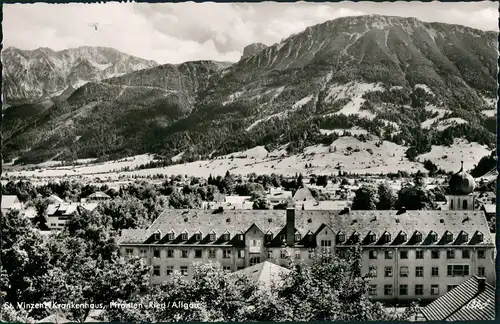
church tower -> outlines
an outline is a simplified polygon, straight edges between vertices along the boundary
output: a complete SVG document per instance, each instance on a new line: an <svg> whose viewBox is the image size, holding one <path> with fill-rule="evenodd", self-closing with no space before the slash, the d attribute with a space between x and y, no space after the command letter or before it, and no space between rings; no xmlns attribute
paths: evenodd
<svg viewBox="0 0 500 324"><path fill-rule="evenodd" d="M449 186L451 194L447 197L448 199L448 206L449 210L459 211L462 210L474 210L474 197L472 193L475 187L475 183L474 179L471 175L464 171L463 166L463 162L462 160L460 171L452 175L449 182Z"/></svg>

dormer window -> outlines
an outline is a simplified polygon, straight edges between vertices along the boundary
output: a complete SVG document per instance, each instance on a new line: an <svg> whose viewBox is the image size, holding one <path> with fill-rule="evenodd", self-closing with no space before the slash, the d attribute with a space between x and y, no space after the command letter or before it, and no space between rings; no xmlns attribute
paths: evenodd
<svg viewBox="0 0 500 324"><path fill-rule="evenodd" d="M161 232L158 231L154 233L153 236L153 240L155 241L159 241L161 237Z"/></svg>
<svg viewBox="0 0 500 324"><path fill-rule="evenodd" d="M300 233L296 233L295 236L295 242L299 242L301 239L301 234Z"/></svg>
<svg viewBox="0 0 500 324"><path fill-rule="evenodd" d="M407 234L405 232L401 232L400 235L402 241L405 242L407 241Z"/></svg>
<svg viewBox="0 0 500 324"><path fill-rule="evenodd" d="M244 235L242 234L238 234L238 236L237 237L239 241L243 241L244 239Z"/></svg>
<svg viewBox="0 0 500 324"><path fill-rule="evenodd" d="M183 241L187 241L188 239L188 234L189 233L185 232L181 234L181 240Z"/></svg>
<svg viewBox="0 0 500 324"><path fill-rule="evenodd" d="M390 234L386 232L384 235L384 242L387 243L391 241L391 236Z"/></svg>
<svg viewBox="0 0 500 324"><path fill-rule="evenodd" d="M477 238L479 242L483 242L484 238L484 237L483 233L482 233L478 231L476 235L477 235Z"/></svg>
<svg viewBox="0 0 500 324"><path fill-rule="evenodd" d="M230 237L230 234L227 232L223 234L223 240L225 241L229 241Z"/></svg>
<svg viewBox="0 0 500 324"><path fill-rule="evenodd" d="M375 242L376 238L376 237L375 233L371 232L368 235L368 239L370 243Z"/></svg>
<svg viewBox="0 0 500 324"><path fill-rule="evenodd" d="M313 240L313 234L309 232L307 235L307 238L309 242L312 242Z"/></svg>
<svg viewBox="0 0 500 324"><path fill-rule="evenodd" d="M421 233L417 231L415 234L415 238L416 242L421 242L422 240L422 235Z"/></svg>
<svg viewBox="0 0 500 324"><path fill-rule="evenodd" d="M265 241L267 242L271 242L273 237L273 234L271 233L267 233L265 236Z"/></svg>
<svg viewBox="0 0 500 324"><path fill-rule="evenodd" d="M196 241L201 241L202 237L202 234L200 233L196 233L194 236Z"/></svg>
<svg viewBox="0 0 500 324"><path fill-rule="evenodd" d="M209 240L211 241L215 241L216 239L216 234L214 233L210 233L209 236Z"/></svg>
<svg viewBox="0 0 500 324"><path fill-rule="evenodd" d="M431 242L435 243L433 242L437 242L437 237L438 239L437 233L433 231L432 230L430 234Z"/></svg>
<svg viewBox="0 0 500 324"><path fill-rule="evenodd" d="M281 236L280 234L280 242L285 242L286 240L286 236L282 234Z"/></svg>
<svg viewBox="0 0 500 324"><path fill-rule="evenodd" d="M337 238L338 242L342 242L341 243L345 241L345 234L343 232L339 232L341 233L338 233Z"/></svg>
<svg viewBox="0 0 500 324"><path fill-rule="evenodd" d="M167 234L167 239L170 241L174 240L175 236L175 233L172 231Z"/></svg>
<svg viewBox="0 0 500 324"><path fill-rule="evenodd" d="M355 232L352 237L352 239L354 242L355 243L359 242L359 238L360 234L356 232Z"/></svg>
<svg viewBox="0 0 500 324"><path fill-rule="evenodd" d="M462 240L464 241L468 241L468 236L469 238L468 233L464 232L463 232L462 233Z"/></svg>
<svg viewBox="0 0 500 324"><path fill-rule="evenodd" d="M449 232L447 232L446 236L446 240L448 243L453 241L453 234Z"/></svg>

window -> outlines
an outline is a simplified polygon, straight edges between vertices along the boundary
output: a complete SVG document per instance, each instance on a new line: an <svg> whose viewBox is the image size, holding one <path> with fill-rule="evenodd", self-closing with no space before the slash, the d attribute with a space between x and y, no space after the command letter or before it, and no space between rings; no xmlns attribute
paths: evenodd
<svg viewBox="0 0 500 324"><path fill-rule="evenodd" d="M157 232L158 233L154 233L153 236L153 240L156 241L160 240L160 238L161 234Z"/></svg>
<svg viewBox="0 0 500 324"><path fill-rule="evenodd" d="M389 296L393 294L392 289L392 285L384 285L384 294L385 296Z"/></svg>
<svg viewBox="0 0 500 324"><path fill-rule="evenodd" d="M468 206L468 204L467 200L464 200L462 203L463 206L462 207L463 210L467 210Z"/></svg>
<svg viewBox="0 0 500 324"><path fill-rule="evenodd" d="M391 240L391 235L389 233L385 233L384 236L384 241L385 243L389 243Z"/></svg>
<svg viewBox="0 0 500 324"><path fill-rule="evenodd" d="M404 242L407 241L407 234L403 232L401 232L400 236L402 241Z"/></svg>
<svg viewBox="0 0 500 324"><path fill-rule="evenodd" d="M231 271L231 267L229 266L224 266L223 269L225 271L229 271L230 272Z"/></svg>
<svg viewBox="0 0 500 324"><path fill-rule="evenodd" d="M311 248L311 249L308 250L308 257L309 259L313 259L314 257L315 250Z"/></svg>
<svg viewBox="0 0 500 324"><path fill-rule="evenodd" d="M200 249L195 249L195 258L202 258L202 250Z"/></svg>
<svg viewBox="0 0 500 324"><path fill-rule="evenodd" d="M431 253L431 259L439 259L440 257L440 251L438 250L432 250Z"/></svg>
<svg viewBox="0 0 500 324"><path fill-rule="evenodd" d="M300 260L301 258L301 251L298 249L296 249L295 252L295 258L296 260Z"/></svg>
<svg viewBox="0 0 500 324"><path fill-rule="evenodd" d="M404 284L403 284L399 286L399 294L403 296L409 295L408 294L408 285Z"/></svg>
<svg viewBox="0 0 500 324"><path fill-rule="evenodd" d="M244 239L244 238L243 234L238 234L238 239L239 241L243 241Z"/></svg>
<svg viewBox="0 0 500 324"><path fill-rule="evenodd" d="M400 269L400 277L408 277L409 271L407 266L401 266Z"/></svg>
<svg viewBox="0 0 500 324"><path fill-rule="evenodd" d="M486 251L484 250L479 250L477 251L478 259L485 259Z"/></svg>
<svg viewBox="0 0 500 324"><path fill-rule="evenodd" d="M439 267L432 267L431 272L431 276L434 277L439 277Z"/></svg>
<svg viewBox="0 0 500 324"><path fill-rule="evenodd" d="M238 258L243 259L245 256L245 251L243 250L238 250Z"/></svg>
<svg viewBox="0 0 500 324"><path fill-rule="evenodd" d="M421 242L422 240L422 235L421 233L417 231L415 234L415 238L417 242Z"/></svg>
<svg viewBox="0 0 500 324"><path fill-rule="evenodd" d="M174 240L174 235L176 234L172 233L170 233L167 235L167 239L170 241Z"/></svg>
<svg viewBox="0 0 500 324"><path fill-rule="evenodd" d="M417 284L419 285L415 285L415 295L419 296L423 295L423 285L421 284Z"/></svg>
<svg viewBox="0 0 500 324"><path fill-rule="evenodd" d="M211 233L209 236L209 240L211 241L215 241L216 239L216 234L215 233Z"/></svg>
<svg viewBox="0 0 500 324"><path fill-rule="evenodd" d="M188 258L188 250L182 250L181 253L181 258Z"/></svg>
<svg viewBox="0 0 500 324"><path fill-rule="evenodd" d="M280 242L285 242L286 240L286 239L285 235L280 235Z"/></svg>
<svg viewBox="0 0 500 324"><path fill-rule="evenodd" d="M386 267L385 266L384 271L385 277L391 277L393 276L392 271L392 267L390 266Z"/></svg>
<svg viewBox="0 0 500 324"><path fill-rule="evenodd" d="M256 265L256 264L260 263L260 257L254 257L250 259L250 266Z"/></svg>
<svg viewBox="0 0 500 324"><path fill-rule="evenodd" d="M273 255L273 251L272 250L268 250L267 253L267 257L268 259L272 259Z"/></svg>
<svg viewBox="0 0 500 324"><path fill-rule="evenodd" d="M468 276L469 274L469 265L448 265L447 270L447 275L450 276Z"/></svg>
<svg viewBox="0 0 500 324"><path fill-rule="evenodd" d="M369 243L370 242L375 242L376 238L376 237L375 233L372 233L368 234Z"/></svg>
<svg viewBox="0 0 500 324"><path fill-rule="evenodd" d="M182 233L181 236L181 240L183 241L187 241L188 237L188 234L186 233Z"/></svg>
<svg viewBox="0 0 500 324"><path fill-rule="evenodd" d="M265 237L265 241L268 242L272 241L272 234L266 234Z"/></svg>
<svg viewBox="0 0 500 324"><path fill-rule="evenodd" d="M377 251L375 250L370 250L369 253L369 259L377 259Z"/></svg>
<svg viewBox="0 0 500 324"><path fill-rule="evenodd" d="M202 234L201 233L197 233L196 235L195 233L195 239L196 241L200 241L202 238Z"/></svg>
<svg viewBox="0 0 500 324"><path fill-rule="evenodd" d="M433 231L432 230L430 235L431 239L431 242L436 242L437 240L437 233L436 233Z"/></svg>
<svg viewBox="0 0 500 324"><path fill-rule="evenodd" d="M390 251L385 251L385 259L393 259L393 251L389 250Z"/></svg>
<svg viewBox="0 0 500 324"><path fill-rule="evenodd" d="M453 250L447 250L447 259L454 259L455 257L455 251Z"/></svg>
<svg viewBox="0 0 500 324"><path fill-rule="evenodd" d="M478 276L485 276L485 267L483 266L479 266L478 269Z"/></svg>
<svg viewBox="0 0 500 324"><path fill-rule="evenodd" d="M181 275L186 276L188 276L188 266L182 266L180 267L181 273Z"/></svg>
<svg viewBox="0 0 500 324"><path fill-rule="evenodd" d="M329 254L331 251L332 241L330 240L321 240L321 252L324 254Z"/></svg>
<svg viewBox="0 0 500 324"><path fill-rule="evenodd" d="M224 235L223 233L223 240L225 241L229 241L230 239L230 234L229 233L225 233Z"/></svg>
<svg viewBox="0 0 500 324"><path fill-rule="evenodd" d="M435 284L433 285L431 285L431 295L433 295L434 296L439 295L439 285Z"/></svg>
<svg viewBox="0 0 500 324"><path fill-rule="evenodd" d="M453 240L453 234L449 232L446 234L446 238L447 242L452 242Z"/></svg>
<svg viewBox="0 0 500 324"><path fill-rule="evenodd" d="M301 239L301 235L299 234L295 234L295 242L299 242Z"/></svg>
<svg viewBox="0 0 500 324"><path fill-rule="evenodd" d="M341 248L337 248L337 256L340 258L345 258L346 256L346 250Z"/></svg>
<svg viewBox="0 0 500 324"><path fill-rule="evenodd" d="M369 294L370 296L374 296L377 295L377 285L369 285Z"/></svg>
<svg viewBox="0 0 500 324"><path fill-rule="evenodd" d="M312 242L313 241L313 237L312 233L308 233L307 236L309 242Z"/></svg>
<svg viewBox="0 0 500 324"><path fill-rule="evenodd" d="M231 257L231 250L228 249L224 249L223 252L223 258L227 259Z"/></svg>
<svg viewBox="0 0 500 324"><path fill-rule="evenodd" d="M141 258L147 258L148 250L146 249L142 249L140 250L141 256Z"/></svg>
<svg viewBox="0 0 500 324"><path fill-rule="evenodd" d="M400 251L400 259L408 259L408 251Z"/></svg>
<svg viewBox="0 0 500 324"><path fill-rule="evenodd" d="M452 290L453 289L459 285L447 285L447 290L448 292Z"/></svg>
<svg viewBox="0 0 500 324"><path fill-rule="evenodd" d="M484 238L482 233L481 232L477 232L477 237L479 242L482 242Z"/></svg>
<svg viewBox="0 0 500 324"><path fill-rule="evenodd" d="M216 258L216 253L215 249L209 249L208 254L208 258Z"/></svg>
<svg viewBox="0 0 500 324"><path fill-rule="evenodd" d="M284 249L280 250L280 258L282 259L286 259L287 255L286 254L286 250L282 250Z"/></svg>
<svg viewBox="0 0 500 324"><path fill-rule="evenodd" d="M160 266L157 265L153 267L153 275L156 276L160 276Z"/></svg>
<svg viewBox="0 0 500 324"><path fill-rule="evenodd" d="M173 274L174 267L172 266L167 266L166 269L166 275L169 276Z"/></svg>
<svg viewBox="0 0 500 324"><path fill-rule="evenodd" d="M470 250L462 250L462 258L465 259L470 259Z"/></svg>
<svg viewBox="0 0 500 324"><path fill-rule="evenodd" d="M416 277L423 277L424 275L424 270L423 266L417 266L415 269L415 273Z"/></svg>
<svg viewBox="0 0 500 324"><path fill-rule="evenodd" d="M370 273L373 277L377 277L378 273L377 272L377 266L375 265L370 265Z"/></svg>
<svg viewBox="0 0 500 324"><path fill-rule="evenodd" d="M345 234L341 232L341 233L338 234L337 238L338 242L344 242L345 240Z"/></svg>
<svg viewBox="0 0 500 324"><path fill-rule="evenodd" d="M133 256L134 252L134 250L130 248L128 248L124 251L126 251L127 258L128 256L129 258Z"/></svg>
<svg viewBox="0 0 500 324"><path fill-rule="evenodd" d="M159 249L155 249L154 248L153 253L154 258L160 258L160 251Z"/></svg>
<svg viewBox="0 0 500 324"><path fill-rule="evenodd" d="M416 259L423 259L424 257L424 251L422 250L416 250Z"/></svg>
<svg viewBox="0 0 500 324"><path fill-rule="evenodd" d="M174 258L174 250L172 249L168 249L167 252L167 258Z"/></svg>

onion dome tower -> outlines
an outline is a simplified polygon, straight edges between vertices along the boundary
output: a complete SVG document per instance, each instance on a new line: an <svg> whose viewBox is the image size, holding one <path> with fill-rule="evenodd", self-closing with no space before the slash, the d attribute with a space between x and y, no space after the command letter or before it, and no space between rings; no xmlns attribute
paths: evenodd
<svg viewBox="0 0 500 324"><path fill-rule="evenodd" d="M464 171L463 164L462 160L460 170L456 173L452 175L449 181L449 187L451 194L448 198L449 204L449 210L473 210L474 206L474 198L472 194L475 187L475 183L474 179L471 175Z"/></svg>

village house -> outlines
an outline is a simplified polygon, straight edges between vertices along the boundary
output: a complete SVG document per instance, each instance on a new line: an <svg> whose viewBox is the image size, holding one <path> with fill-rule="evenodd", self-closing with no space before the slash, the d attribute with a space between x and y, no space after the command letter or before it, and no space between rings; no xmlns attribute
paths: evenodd
<svg viewBox="0 0 500 324"><path fill-rule="evenodd" d="M282 189L283 188L271 188L266 196L266 199L273 205L275 205L285 203L287 199L293 198L293 195L291 191L287 191Z"/></svg>
<svg viewBox="0 0 500 324"><path fill-rule="evenodd" d="M50 230L60 230L64 228L69 219L70 219L76 215L83 213L86 210L91 211L97 207L97 204L93 203L77 204L79 203L69 203L67 204L63 204L55 205L53 204L48 206L47 211L47 225Z"/></svg>
<svg viewBox="0 0 500 324"><path fill-rule="evenodd" d="M93 203L97 203L105 201L111 200L111 197L108 195L100 191L98 191L90 195L86 198L84 202Z"/></svg>

